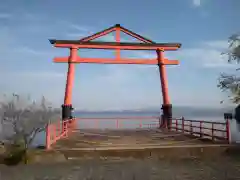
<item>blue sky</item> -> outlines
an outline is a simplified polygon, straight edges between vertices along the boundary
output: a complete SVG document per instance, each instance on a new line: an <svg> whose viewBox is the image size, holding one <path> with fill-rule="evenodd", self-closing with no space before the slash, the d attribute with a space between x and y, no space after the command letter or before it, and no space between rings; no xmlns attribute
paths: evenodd
<svg viewBox="0 0 240 180"><path fill-rule="evenodd" d="M52 47L48 41L49 38L64 39L78 39L119 23L123 26L157 42L181 42L183 47L179 51L166 54L168 58L180 60L180 65L167 68L172 105L187 105L213 107L222 106L218 103L226 98L226 94L221 92L216 86L220 72L232 72L236 66L227 64L225 60L220 54L227 46L227 38L232 34L240 31L240 26L238 22L240 15L240 1L232 0L164 0L132 1L122 0L117 2L108 0L98 1L90 0L86 1L72 0L64 1L50 0L33 1L27 0L8 0L0 3L0 76L0 94L15 92L21 94L31 94L32 98L36 99L43 95L56 106L60 106L63 102L67 64L53 64L52 59L56 56L67 56L69 51ZM97 110L116 109L133 109L155 107L160 107L162 100L158 70L156 66L127 65L111 65L81 64L76 66L75 82L73 92L73 106L79 109ZM91 50L87 51L80 51L79 55L87 57L110 57L112 52L102 52L98 50ZM140 52L130 52L127 56L148 57L155 57L154 53ZM107 41L112 40L112 35L101 39ZM123 40L128 41L133 39L122 36Z"/></svg>

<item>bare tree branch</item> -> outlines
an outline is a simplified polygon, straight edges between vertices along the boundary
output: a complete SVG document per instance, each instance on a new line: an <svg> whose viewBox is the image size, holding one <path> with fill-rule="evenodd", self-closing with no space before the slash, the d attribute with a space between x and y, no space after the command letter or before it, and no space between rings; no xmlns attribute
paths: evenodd
<svg viewBox="0 0 240 180"><path fill-rule="evenodd" d="M222 53L222 54L226 54L228 57L228 62L230 63L235 62L239 63L240 61L240 36L239 34L235 34L231 36L230 35L228 42L229 42L229 46L227 51Z"/></svg>
<svg viewBox="0 0 240 180"><path fill-rule="evenodd" d="M53 110L50 106L46 105L46 100L43 96L41 103L39 104L33 101L34 102L29 103L30 99L27 100L21 99L19 95L13 93L12 99L6 102L0 102L0 116L2 128L6 132L2 133L2 140L7 141L10 143L15 143L19 141L23 141L26 149L31 145L35 137L39 132L44 131L49 121L58 119L60 115L57 111Z"/></svg>
<svg viewBox="0 0 240 180"><path fill-rule="evenodd" d="M234 103L239 103L240 101L240 78L236 73L234 74L230 74L222 73L219 78L218 81L218 86L222 91L226 91L229 92L230 95L229 96L230 100ZM229 43L228 51L221 54L225 54L228 55L228 62L231 63L236 62L238 65L240 62L240 36L239 34L235 34L231 36L228 41ZM239 72L240 68L236 68L236 72Z"/></svg>

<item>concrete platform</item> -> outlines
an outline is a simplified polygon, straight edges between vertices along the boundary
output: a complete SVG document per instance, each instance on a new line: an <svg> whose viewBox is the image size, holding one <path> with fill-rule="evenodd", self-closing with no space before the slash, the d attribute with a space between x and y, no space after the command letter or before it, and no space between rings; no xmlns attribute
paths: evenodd
<svg viewBox="0 0 240 180"><path fill-rule="evenodd" d="M69 134L68 138L62 139L55 144L52 148L55 150L63 152L66 156L70 158L83 157L125 157L144 158L149 157L166 158L174 158L178 157L182 158L191 157L212 157L216 155L219 155L226 151L227 148L231 147L231 145L225 143L219 142L213 142L210 140L203 140L199 137L195 137L175 132L162 131L158 129L152 130L144 129L138 130L106 130L86 129L84 130L75 130Z"/></svg>

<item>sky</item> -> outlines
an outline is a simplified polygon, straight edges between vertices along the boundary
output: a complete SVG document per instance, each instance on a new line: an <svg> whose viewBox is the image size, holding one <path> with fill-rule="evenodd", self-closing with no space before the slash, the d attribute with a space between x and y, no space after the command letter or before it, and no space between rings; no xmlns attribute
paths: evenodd
<svg viewBox="0 0 240 180"><path fill-rule="evenodd" d="M229 105L229 101L221 105L220 100L226 100L227 94L220 91L217 87L217 80L221 72L234 73L236 65L227 63L225 57L220 55L228 46L227 40L229 36L240 31L239 19L240 15L240 1L234 0L163 0L159 1L153 0L145 1L141 0L135 1L124 0L118 1L105 0L99 1L95 0L71 0L65 1L53 0L49 1L45 0L38 1L24 0L2 0L0 4L0 94L7 94L16 93L24 96L30 94L33 99L38 99L43 95L58 108L63 103L67 69L67 64L61 63L53 63L53 57L69 56L69 50L54 48L47 39L79 39L114 25L119 24L156 42L178 42L182 44L181 49L175 52L166 52L166 57L170 59L176 59L180 61L180 65L167 67L168 84L171 103L175 106L217 107ZM73 92L73 105L76 109L87 110L115 110L153 108L160 107L162 103L162 97L158 67L147 65L113 65L91 64L78 64L76 67ZM79 50L79 57L111 57L114 52L102 50ZM124 56L141 58L156 57L155 52L138 51L122 52ZM98 40L113 41L115 37L111 34ZM137 41L122 34L122 41Z"/></svg>

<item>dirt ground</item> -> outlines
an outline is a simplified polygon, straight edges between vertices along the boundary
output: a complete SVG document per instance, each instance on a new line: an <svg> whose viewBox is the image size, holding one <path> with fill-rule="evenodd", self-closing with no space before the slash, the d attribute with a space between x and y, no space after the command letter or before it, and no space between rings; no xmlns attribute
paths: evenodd
<svg viewBox="0 0 240 180"><path fill-rule="evenodd" d="M170 160L172 161L148 159L144 160L131 159L87 160L76 161L72 160L66 163L62 163L43 165L38 164L28 165L21 165L13 167L0 166L0 179L3 180L88 180L98 180L135 180L152 180L156 179L167 180L206 180L210 179L225 180L225 179L230 180L240 179L240 160L224 157L214 161L198 160L194 159L176 160Z"/></svg>
<svg viewBox="0 0 240 180"><path fill-rule="evenodd" d="M101 130L87 129L85 130L72 132L69 136L58 141L51 147L54 149L66 149L81 148L79 149L87 148L110 147L126 147L130 146L141 147L144 145L156 145L160 146L179 145L207 144L213 144L211 141L207 142L200 141L199 137L190 138L187 136L178 132L164 132L160 130L120 130Z"/></svg>

